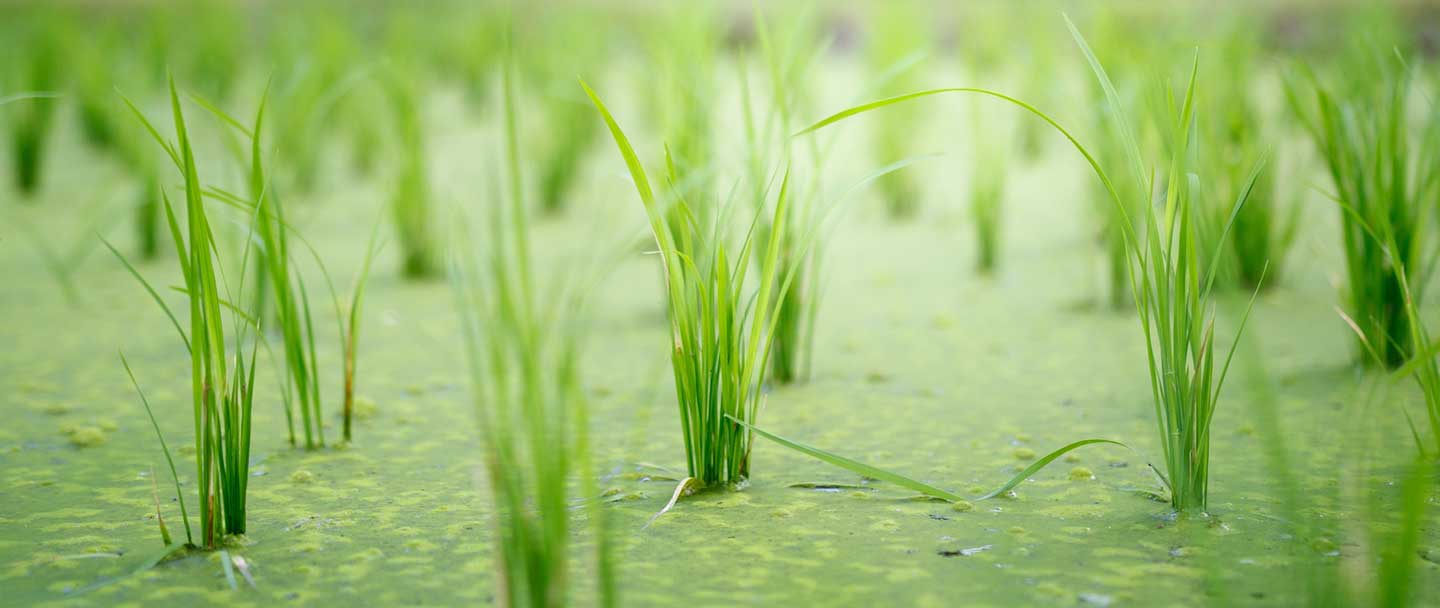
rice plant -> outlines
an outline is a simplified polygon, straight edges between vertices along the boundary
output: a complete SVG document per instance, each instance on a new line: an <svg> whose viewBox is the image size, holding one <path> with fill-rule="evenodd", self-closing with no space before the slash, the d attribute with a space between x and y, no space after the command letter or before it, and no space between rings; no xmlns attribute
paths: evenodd
<svg viewBox="0 0 1440 608"><path fill-rule="evenodd" d="M974 160L971 175L969 198L971 215L975 226L976 246L976 270L982 274L991 274L997 269L1001 240L1003 201L1005 192L1007 150L1003 143L1004 139L995 135L982 114L982 107L974 103L973 126L975 135L972 139Z"/></svg>
<svg viewBox="0 0 1440 608"><path fill-rule="evenodd" d="M1168 126L1173 144L1165 164L1164 203L1151 206L1147 193L1157 190L1153 171L1146 170L1132 125L1125 116L1121 96L1085 40L1067 18L1067 24L1105 94L1125 158L1118 165L1107 165L1054 119L1028 103L988 89L965 87L926 90L858 105L825 118L800 133L809 133L861 113L944 93L968 93L998 98L1032 113L1060 132L1083 156L1100 181L1120 217L1127 258L1127 274L1145 341L1153 404L1164 457L1164 480L1172 506L1179 511L1205 510L1208 497L1210 428L1235 345L1221 359L1215 350L1212 293L1214 279L1212 271L1222 250L1200 251L1198 244L1198 197L1203 195L1189 177L1196 172L1193 149L1197 124L1194 105L1199 58L1192 64L1187 85L1177 104L1170 105ZM1233 204L1223 235L1228 235L1236 214L1243 208L1260 170L1257 164ZM1131 226L1130 209L1142 209L1143 240ZM1111 175L1134 184L1121 191ZM1235 333L1243 332L1248 310ZM1140 196L1139 200L1125 200L1125 196Z"/></svg>
<svg viewBox="0 0 1440 608"><path fill-rule="evenodd" d="M49 96L32 95L15 99L14 103L6 104L6 127L8 134L14 186L22 196L30 196L40 189L43 167L58 101ZM61 83L57 81L57 76L62 73L62 53L54 26L44 22L32 24L31 40L22 58L17 82L11 82L12 90L28 93L53 93Z"/></svg>
<svg viewBox="0 0 1440 608"><path fill-rule="evenodd" d="M1217 45L1216 59L1205 73L1206 93L1198 103L1200 112L1209 118L1200 134L1199 158L1214 192L1208 199L1213 202L1233 200L1240 189L1246 186L1251 166L1263 158L1273 167L1276 163L1274 145L1276 131L1257 102L1253 84L1258 80L1259 33L1240 18L1232 18L1234 22L1226 26ZM1293 244L1299 225L1301 207L1293 201L1285 201L1272 170L1260 175L1243 210L1235 219L1227 253L1219 262L1217 281L1251 290L1276 284L1281 280L1286 255ZM1228 204L1209 205L1208 221L1202 222L1202 241L1205 249L1213 248L1227 219Z"/></svg>
<svg viewBox="0 0 1440 608"><path fill-rule="evenodd" d="M546 135L538 164L538 189L540 208L551 215L564 209L582 168L583 161L600 131L588 101L577 94L569 83L571 74L597 72L599 59L605 56L603 42L590 26L588 16L583 12L578 15L556 15L549 18L547 25L537 36L553 37L554 41L541 47L528 71L542 92L540 99L540 112L544 117Z"/></svg>
<svg viewBox="0 0 1440 608"><path fill-rule="evenodd" d="M339 75L331 73L312 56L308 56L296 51L286 64L289 68L276 83L271 92L273 132L279 149L284 151L285 181L289 190L303 194L314 191L319 178L321 158L324 146L324 129L328 124L326 113L329 93L339 79Z"/></svg>
<svg viewBox="0 0 1440 608"><path fill-rule="evenodd" d="M675 10L660 16L663 26L655 29L655 35L647 41L658 71L655 95L648 96L652 103L651 114L657 117L667 150L664 164L654 170L664 174L675 173L675 185L687 199L697 218L704 220L712 215L707 209L718 204L714 199L713 170L715 159L713 105L717 95L717 80L714 73L718 36L710 18L713 5L699 4L692 10ZM686 219L676 216L669 219L678 231ZM671 206L671 211L678 213L679 208Z"/></svg>
<svg viewBox="0 0 1440 608"><path fill-rule="evenodd" d="M757 10L754 21L768 97L768 111L756 112L745 65L740 66L741 102L747 146L748 181L759 222L755 232L757 249L765 250L770 239L779 239L779 275L793 277L789 289L777 295L778 314L773 338L770 378L779 383L790 383L808 377L813 359L814 328L819 309L824 239L812 238L811 229L819 223L821 212L817 204L824 157L814 138L797 143L787 136L797 125L796 114L810 103L805 94L817 54L825 48L817 39L819 34L802 25L783 31L770 25L764 14ZM791 182L792 203L788 205L785 229L777 232L763 212L773 180L769 167L800 164L808 178ZM780 158L771 158L770 150L780 149Z"/></svg>
<svg viewBox="0 0 1440 608"><path fill-rule="evenodd" d="M616 605L614 577L602 501L590 500L595 545L596 590L580 594L573 581L578 579L580 560L573 558L570 478L580 476L583 496L598 495L589 460L587 405L580 372L581 324L581 293L562 280L551 294L537 291L518 155L512 77L507 66L504 78L504 133L507 152L505 201L496 196L487 207L483 233L475 234L463 228L457 243L481 242L472 253L457 246L452 251L450 280L462 322L472 394L479 423L489 489L496 511L497 603L506 606L548 607L569 605L577 596L594 596L602 606Z"/></svg>
<svg viewBox="0 0 1440 608"><path fill-rule="evenodd" d="M282 393L285 403L289 443L296 446L293 410L299 410L305 448L312 449L325 446L318 363L316 355L314 324L304 280L293 263L289 235L291 229L286 219L285 207L264 168L262 143L269 92L258 106L253 126L248 131L250 142L249 202L215 192L235 203L247 203L255 212L253 227L261 249L255 260L262 280L268 284L284 346L284 362L287 378Z"/></svg>
<svg viewBox="0 0 1440 608"><path fill-rule="evenodd" d="M139 259L146 260L158 258L161 252L161 209L160 200L162 194L158 179L153 172L147 171L142 174L142 182L136 192L136 199L133 205L134 216L133 217L138 245L137 251Z"/></svg>
<svg viewBox="0 0 1440 608"><path fill-rule="evenodd" d="M475 4L464 6L470 10L456 12L453 6L445 6L447 18L437 41L441 46L439 66L443 73L452 75L458 79L469 108L477 113L488 111L487 103L490 97L490 85L498 58L501 54L503 35L499 30L506 22L495 14L498 5Z"/></svg>
<svg viewBox="0 0 1440 608"><path fill-rule="evenodd" d="M401 159L398 173L395 177L394 194L390 205L397 243L402 257L402 275L414 279L432 277L436 271L435 264L439 261L432 226L430 192L425 146L424 128L419 95L405 76L397 73L390 73L386 82Z"/></svg>
<svg viewBox="0 0 1440 608"><path fill-rule="evenodd" d="M183 233L168 198L161 198L182 274L189 315L189 332L184 331L176 316L155 291L116 250L117 257L149 293L175 327L191 356L191 393L197 473L199 535L202 548L217 548L226 536L245 534L255 363L260 340L251 315L235 308L235 300L226 282L212 225L205 206L205 188L198 172L178 94L172 81L168 90L177 141L167 142L137 108L136 114L183 176L186 227ZM250 249L247 245L240 265L242 278ZM231 309L230 328L220 310ZM161 439L162 451L169 452Z"/></svg>
<svg viewBox="0 0 1440 608"><path fill-rule="evenodd" d="M81 132L87 143L99 150L106 150L116 145L121 134L118 124L123 117L118 110L119 106L114 97L112 76L116 71L117 63L108 55L114 46L109 29L90 35L79 35L72 33L67 37L73 49L70 63L74 77L75 107L78 115Z"/></svg>
<svg viewBox="0 0 1440 608"><path fill-rule="evenodd" d="M917 88L918 72L916 65L929 45L929 33L915 24L926 21L920 17L921 8L915 2L898 2L878 5L872 36L867 45L869 67L882 92L912 90ZM881 165L905 156L917 133L915 116L905 113L884 113L877 120L873 134L875 159ZM915 217L920 211L922 193L912 174L905 172L892 172L879 179L877 186L883 199L888 217L893 220L905 220Z"/></svg>
<svg viewBox="0 0 1440 608"><path fill-rule="evenodd" d="M337 301L337 320L340 324L339 331L343 356L343 400L342 404L343 426L342 432L344 441L350 442L352 438L352 420L354 416L355 391L358 360L360 322L362 318L362 306L372 263L381 246L378 240L380 223L378 219L373 226L367 243L365 255L350 295L348 307L342 312Z"/></svg>
<svg viewBox="0 0 1440 608"><path fill-rule="evenodd" d="M1362 364L1378 363L1391 369L1402 364L1412 356L1414 346L1396 269L1406 269L1418 305L1424 303L1423 277L1429 276L1421 254L1434 244L1429 237L1433 201L1440 192L1440 120L1431 101L1418 124L1412 122L1409 104L1414 93L1414 70L1397 58L1371 51L1356 53L1337 82L1326 83L1317 75L1308 71L1291 79L1286 89L1293 111L1309 134L1324 163L1339 210L1345 266L1344 307L1347 321L1358 331L1357 348ZM1374 234L1390 234L1395 246L1388 248Z"/></svg>
<svg viewBox="0 0 1440 608"><path fill-rule="evenodd" d="M781 301L792 284L793 275L783 277L780 268L781 239L771 238L759 256L758 277L750 277L751 257L756 254L754 228L761 210L737 250L725 242L725 224L716 218L706 221L697 216L708 211L691 207L684 192L675 192L670 213L664 200L655 194L643 165L623 130L594 91L582 83L606 124L630 172L658 247L666 286L672 348L671 361L685 447L689 478L680 484L681 490L692 484L707 487L741 484L749 477L751 433L725 416L752 423L758 415ZM787 173L779 186L770 220L771 234L784 234L791 200ZM673 172L668 187L675 189ZM753 291L746 281L755 279Z"/></svg>
<svg viewBox="0 0 1440 608"><path fill-rule="evenodd" d="M1105 299L1112 310L1123 310L1132 304L1130 284L1130 244L1127 240L1127 234L1143 231L1142 209L1149 205L1150 194L1142 180L1125 179L1109 185L1092 182L1090 200L1096 224L1096 235L1100 245L1107 295ZM1134 95L1134 86L1117 91L1117 97L1123 95L1119 101L1109 101L1104 86L1092 80L1087 90L1090 96L1091 118L1094 131L1091 148L1100 164L1107 167L1123 166L1127 161L1128 152L1125 147L1128 125L1123 124L1122 107L1130 104ZM1118 196L1111 194L1110 187L1118 191Z"/></svg>
<svg viewBox="0 0 1440 608"><path fill-rule="evenodd" d="M185 72L187 80L205 97L222 103L228 101L241 66L241 50L249 47L243 40L244 29L236 26L242 22L242 13L238 5L221 0L199 0L178 11L179 22L171 33L176 39L175 46L185 49L176 62ZM164 66L167 62L163 61L159 65Z"/></svg>
<svg viewBox="0 0 1440 608"><path fill-rule="evenodd" d="M348 306L343 307L327 268L318 252L287 222L285 208L264 168L261 140L268 103L268 90L261 102L253 127L245 128L236 120L206 103L225 122L250 138L250 197L248 201L228 192L212 188L207 194L242 209L255 211L255 239L262 247L256 252L257 276L274 295L276 316L284 344L285 382L281 385L291 446L296 446L294 410L299 408L305 447L309 449L325 446L323 414L313 316L306 285L292 255L291 237L296 238L310 254L324 277L333 302L342 359L342 403L343 439L351 441L361 313L365 290L373 260L380 247L378 220L372 227L361 266L348 300ZM257 301L256 311L264 304Z"/></svg>
<svg viewBox="0 0 1440 608"><path fill-rule="evenodd" d="M1056 64L1056 58L1061 55L1057 46L1057 40L1047 28L1026 27L1031 23L1043 22L1053 16L1053 7L1042 3L1023 3L1017 8L1018 14L1007 11L1012 17L1012 35L1006 42L1013 41L1017 37L1023 40L1018 57L1020 61L1010 64L1021 80L1019 85L1023 93L1022 97L1038 107L1051 107L1061 88L1054 86L1059 76L1059 68ZM1033 161L1041 157L1045 149L1045 137L1050 134L1043 122L1034 120L1022 120L1017 124L1018 148L1022 158Z"/></svg>

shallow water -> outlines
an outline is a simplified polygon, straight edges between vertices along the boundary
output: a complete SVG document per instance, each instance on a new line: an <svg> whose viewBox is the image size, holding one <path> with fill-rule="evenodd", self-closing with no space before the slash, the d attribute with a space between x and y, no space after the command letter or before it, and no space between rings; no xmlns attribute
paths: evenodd
<svg viewBox="0 0 1440 608"><path fill-rule="evenodd" d="M749 488L691 496L648 528L643 525L668 499L683 462L653 256L628 255L595 299L586 370L596 412L593 439L620 549L621 591L626 605L737 605L1293 605L1311 600L1298 583L1312 569L1348 559L1357 578L1374 566L1361 539L1295 529L1265 457L1267 386L1284 426L1304 520L1392 526L1398 473L1411 445L1396 407L1415 398L1407 385L1371 399L1350 362L1348 333L1333 311L1335 257L1324 218L1311 221L1283 285L1261 297L1214 427L1210 517L1176 518L1137 490L1157 487L1141 455L1112 447L1087 447L1022 484L1014 497L977 502L965 513L757 441ZM309 452L287 446L282 412L268 379L256 408L247 538L231 550L249 562L256 588L230 591L216 555L197 554L125 577L160 548L149 476L157 474L170 532L183 535L161 454L115 354L122 347L154 404L172 447L190 444L186 358L168 322L108 254L98 249L74 273L82 299L69 305L12 223L0 243L0 404L0 594L8 605L152 605L170 600L240 605L435 604L488 603L492 597L489 511L481 495L476 441L451 296L443 282L402 283L389 250L372 279L361 351L359 393L365 401L353 446L339 446L337 348L323 342L328 448ZM1077 198L1087 191L1075 158L1058 151L1012 180L1001 273L989 279L973 276L967 222L941 192L924 222L889 226L866 199L829 240L827 298L822 308L813 381L772 391L759 422L769 430L976 496L1004 481L1031 458L1075 439L1096 436L1124 440L1152 459L1157 451L1140 332L1133 315L1094 306L1098 269ZM72 146L62 146L41 202L11 211L43 227L59 248L82 242L90 229L45 210L86 208L97 191L117 201L129 196L126 181ZM301 206L306 232L341 278L354 271L380 188L374 183L331 184ZM608 148L601 148L584 191L634 207ZM540 224L536 243L567 244L593 228L581 218ZM1417 562L1418 590L1440 598L1440 566L1428 559ZM175 266L166 260L141 266L157 285L175 282ZM442 164L447 190L466 192L463 166ZM1220 309L1225 343L1244 296L1233 296ZM823 490L789 487L809 481L865 486L861 489ZM1421 552L1436 556L1440 532L1430 521ZM617 213L620 235L641 229L631 210ZM193 462L183 448L178 455L182 484L193 477ZM99 226L127 248L126 226ZM462 132L435 145L461 146ZM1317 201L1313 217L1333 212Z"/></svg>

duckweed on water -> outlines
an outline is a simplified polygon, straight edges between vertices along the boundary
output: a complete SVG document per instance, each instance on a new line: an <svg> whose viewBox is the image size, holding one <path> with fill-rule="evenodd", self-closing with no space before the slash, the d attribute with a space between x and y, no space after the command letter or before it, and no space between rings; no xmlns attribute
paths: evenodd
<svg viewBox="0 0 1440 608"><path fill-rule="evenodd" d="M743 605L1428 606L1437 603L1436 454L1440 452L1440 347L1432 336L1440 179L1432 54L1437 10L1422 2L1085 5L900 1L871 4L694 2L651 9L613 0L525 7L498 2L37 3L7 5L1 28L0 115L6 197L0 211L0 585L5 605L503 605ZM975 88L928 89L957 78Z"/></svg>

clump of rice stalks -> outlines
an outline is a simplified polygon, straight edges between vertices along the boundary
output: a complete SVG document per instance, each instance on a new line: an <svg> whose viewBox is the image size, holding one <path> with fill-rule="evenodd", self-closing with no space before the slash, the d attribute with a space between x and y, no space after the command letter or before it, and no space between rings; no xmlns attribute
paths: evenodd
<svg viewBox="0 0 1440 608"><path fill-rule="evenodd" d="M741 484L749 475L751 433L725 416L752 423L758 415L780 302L794 277L780 275L780 238L770 238L758 264L759 277L750 277L751 258L756 252L753 223L737 250L726 245L724 221L699 219L707 210L692 207L683 192L675 192L670 207L653 192L644 166L618 123L593 91L583 87L603 117L628 168L648 217L658 248L665 280L672 344L671 360L690 477L679 487ZM781 182L770 221L772 234L784 234L791 200L787 175ZM676 187L673 171L669 185L673 192ZM753 292L746 282L755 279Z"/></svg>
<svg viewBox="0 0 1440 608"><path fill-rule="evenodd" d="M751 196L760 221L756 231L756 248L766 250L770 238L779 240L780 253L778 259L780 276L794 276L789 289L777 294L778 306L771 358L771 378L780 383L790 383L808 376L813 357L812 343L815 320L818 314L823 240L809 234L821 217L816 204L823 157L815 138L806 140L802 149L787 134L796 127L795 113L808 103L803 92L818 51L824 48L817 39L817 33L802 25L783 32L772 29L763 14L757 10L755 24L769 96L769 109L757 120L745 65L740 66L742 106L746 137ZM767 167L802 162L809 179L790 184L793 202L786 207L785 230L777 232L764 213L772 178ZM783 159L779 164L766 153L777 147L783 151ZM809 20L796 18L796 23L805 24Z"/></svg>
<svg viewBox="0 0 1440 608"><path fill-rule="evenodd" d="M46 149L57 104L56 100L48 96L32 95L6 105L7 127L15 186L21 195L27 196L36 192L40 186ZM23 44L26 51L22 55L19 80L12 89L32 93L49 93L55 90L62 65L61 51L52 25L36 24L30 41Z"/></svg>
<svg viewBox="0 0 1440 608"><path fill-rule="evenodd" d="M391 210L398 244L402 258L402 274L409 278L427 278L435 275L437 258L430 214L430 190L428 180L424 130L419 97L414 84L401 74L392 73L387 80L387 89L392 108L394 125L401 156L399 172L395 179Z"/></svg>
<svg viewBox="0 0 1440 608"><path fill-rule="evenodd" d="M147 136L133 120L117 121L116 128L117 137L112 145L117 157L130 175L139 182L132 209L138 258L145 260L156 259L161 253L161 242L163 238L161 199L162 195L159 172L156 167L156 158L150 146L145 145Z"/></svg>
<svg viewBox="0 0 1440 608"><path fill-rule="evenodd" d="M1113 167L1104 163L1057 122L1033 106L1007 95L980 88L951 88L927 90L859 105L825 118L801 133L808 133L858 114L941 93L973 93L1002 99L1036 115L1064 135L1090 164L1122 220L1128 277L1146 343L1154 409L1165 458L1164 480L1173 507L1180 511L1204 510L1208 496L1210 427L1234 348L1220 360L1214 342L1214 313L1210 295L1214 281L1213 262L1223 251L1200 252L1198 241L1199 192L1189 176L1198 172L1194 164L1196 120L1194 109L1198 56L1178 108L1169 106L1170 156L1166 161L1163 206L1150 205L1147 193L1156 190L1152 171L1147 171L1117 90L1084 39L1067 19L1071 32L1090 65L1109 105L1125 159ZM1248 197L1260 168L1257 164L1233 205L1221 241ZM1146 237L1142 240L1131 225L1128 209L1140 209ZM1112 177L1112 172L1134 184L1122 191ZM1040 464L1048 463L1058 452L1041 459ZM1243 332L1247 312L1236 333ZM1139 200L1125 200L1125 196L1139 196Z"/></svg>
<svg viewBox="0 0 1440 608"><path fill-rule="evenodd" d="M547 96L547 123L551 128L551 143L540 165L540 207L549 213L559 213L566 205L566 201L590 144L598 133L588 107L576 99L560 96Z"/></svg>
<svg viewBox="0 0 1440 608"><path fill-rule="evenodd" d="M383 153L387 148L385 121L375 120L375 116L386 114L388 101L382 87L373 81L359 87L343 100L336 112L337 125L343 130L342 135L349 141L345 147L349 149L351 168L359 175L368 176L374 172Z"/></svg>
<svg viewBox="0 0 1440 608"><path fill-rule="evenodd" d="M1440 186L1440 113L1425 111L1422 125L1413 124L1408 110L1414 72L1401 61L1375 53L1359 53L1342 71L1348 79L1328 85L1312 72L1291 80L1287 89L1292 108L1309 133L1326 166L1340 211L1343 250L1345 255L1345 315L1356 332L1362 363L1397 367L1409 359L1414 346L1396 268L1407 270L1410 283L1427 274L1420 255L1429 245L1431 207ZM1374 237L1375 233L1392 235L1393 247ZM1423 288L1414 293L1417 302L1423 302Z"/></svg>
<svg viewBox="0 0 1440 608"><path fill-rule="evenodd" d="M258 108L253 126L245 132L251 139L249 187L250 201L245 201L214 190L214 194L255 211L253 227L261 249L256 261L262 281L267 281L283 341L286 378L282 393L285 402L289 442L296 446L293 411L298 405L306 449L313 449L325 445L321 401L321 394L312 315L308 295L303 278L296 268L291 254L288 224L282 199L273 188L264 168L261 144L268 99L268 90Z"/></svg>
<svg viewBox="0 0 1440 608"><path fill-rule="evenodd" d="M121 133L117 124L120 118L113 91L116 62L107 58L114 48L111 31L107 30L82 36L73 34L69 37L74 49L70 63L74 77L74 89L81 134L88 143L101 151L116 145Z"/></svg>
<svg viewBox="0 0 1440 608"><path fill-rule="evenodd" d="M674 173L678 178L676 183L699 218L704 219L711 214L706 209L715 205L712 175L714 156L712 105L717 96L713 66L717 64L716 53L718 41L712 5L704 4L691 10L677 11L663 16L663 25L655 29L656 34L649 42L658 67L659 81L651 98L658 105L652 109L652 115L658 116L662 135L667 145L667 157L661 173ZM673 216L670 221L678 226L685 220Z"/></svg>
<svg viewBox="0 0 1440 608"><path fill-rule="evenodd" d="M976 232L976 269L982 274L989 274L994 272L998 264L1001 236L1002 214L1006 173L1006 152L1002 137L995 137L983 116L981 106L975 103L973 119L974 129L973 168L971 176L970 209Z"/></svg>
<svg viewBox="0 0 1440 608"><path fill-rule="evenodd" d="M313 7L286 21L291 31L278 37L274 52L278 64L286 68L277 74L270 92L272 136L283 154L284 183L300 193L309 193L319 184L323 174L326 145L337 124L335 119L348 97L369 75L370 65L354 65L360 50L348 26L334 23L322 14L307 14ZM376 129L374 116L365 116L371 132ZM356 154L374 153L370 150L356 150Z"/></svg>
<svg viewBox="0 0 1440 608"><path fill-rule="evenodd" d="M489 206L483 234L473 235L462 228L458 242L482 242L474 253L453 249L451 283L462 322L490 492L497 511L498 595L500 605L540 607L568 605L576 590L570 513L573 497L567 483L576 474L583 480L582 496L595 496L597 491L589 460L587 406L579 368L581 294L562 282L554 294L536 293L518 156L513 93L508 69L504 81L508 201L496 196ZM616 597L602 501L591 500L591 519L596 540L597 589L594 593L602 606L614 606Z"/></svg>
<svg viewBox="0 0 1440 608"><path fill-rule="evenodd" d="M1206 197L1211 202L1231 201L1246 186L1251 167L1263 157L1274 166L1273 152L1265 148L1275 137L1253 95L1253 85L1258 80L1256 67L1259 33L1235 19L1220 43L1218 56L1206 74L1206 93L1198 103L1200 112L1208 118L1201 133L1200 159L1214 194ZM1260 175L1245 206L1234 221L1228 254L1219 261L1217 280L1252 290L1262 285L1274 286L1280 278L1286 254L1293 243L1299 224L1299 204L1284 206L1272 170ZM1210 206L1208 220L1202 223L1202 244L1207 251L1215 246L1228 217L1229 207L1224 203Z"/></svg>
<svg viewBox="0 0 1440 608"><path fill-rule="evenodd" d="M882 94L892 91L908 91L917 88L918 72L915 66L923 56L923 49L930 47L929 33L917 24L927 23L919 14L920 7L914 2L883 3L873 22L875 26L867 46L872 76ZM904 156L914 140L916 132L916 118L912 113L882 113L873 132L875 158L883 165ZM906 172L891 172L880 178L876 184L883 198L887 215L893 220L905 220L917 215L921 206L921 192L912 175Z"/></svg>
<svg viewBox="0 0 1440 608"><path fill-rule="evenodd" d="M343 399L342 415L344 441L351 441L360 319L364 293L373 259L379 248L379 220L372 227L362 263L350 295L348 308L343 307L321 257L294 229L286 219L285 208L264 168L261 142L268 102L268 90L261 102L253 127L245 128L236 120L207 104L220 118L250 139L250 201L213 187L207 194L255 214L255 240L262 246L256 257L259 279L273 291L276 316L284 342L285 381L282 386L290 444L296 445L294 411L298 405L306 449L325 445L320 386L313 318L305 282L291 254L290 236L296 237L315 260L326 281L333 301L343 362L342 373Z"/></svg>
<svg viewBox="0 0 1440 608"><path fill-rule="evenodd" d="M535 56L535 64L528 71L542 89L540 112L544 115L547 135L538 167L540 208L551 215L562 211L588 151L600 129L588 101L576 95L572 86L568 86L570 74L597 72L597 59L605 56L600 40L586 15L571 15L573 9L566 8L564 14L551 17L541 35L550 39Z"/></svg>
<svg viewBox="0 0 1440 608"><path fill-rule="evenodd" d="M1093 184L1090 199L1096 224L1096 236L1101 249L1108 305L1115 310L1123 310L1132 304L1130 286L1130 247L1126 234L1143 230L1142 209L1150 205L1150 193L1141 179L1125 179L1107 186L1103 183ZM1129 132L1134 127L1124 123L1123 107L1130 105L1135 96L1133 85L1116 91L1117 101L1107 100L1108 91L1099 83L1091 81L1088 88L1093 132L1091 149L1100 165L1108 167L1124 166L1128 161L1125 141L1136 137ZM1107 188L1116 189L1118 196L1112 195ZM1113 40L1113 36L1103 36L1101 40Z"/></svg>
<svg viewBox="0 0 1440 608"><path fill-rule="evenodd" d="M133 215L138 245L138 256L144 260L156 259L160 254L161 224L160 201L162 194L158 178L153 172L147 171L141 174L142 182L136 192L136 199L133 205Z"/></svg>
<svg viewBox="0 0 1440 608"><path fill-rule="evenodd" d="M284 151L285 183L301 194L313 191L317 183L324 141L323 130L328 123L325 116L328 94L337 79L311 56L300 56L286 64L290 68L273 90L273 130L278 148Z"/></svg>
<svg viewBox="0 0 1440 608"><path fill-rule="evenodd" d="M1010 16L1010 31L1013 37L1007 37L1004 42L1007 56L1020 61L1009 64L1019 77L1023 98L1040 107L1051 107L1060 88L1055 86L1059 76L1055 58L1061 55L1057 48L1058 41L1049 28L1036 27L1032 25L1053 17L1053 5L1026 2L1010 11L1008 6L1004 13ZM1022 120L1017 124L1020 155L1025 159L1034 160L1040 157L1045 149L1045 136L1050 135L1043 122L1034 120ZM1017 36L1024 41L1019 50L1012 50Z"/></svg>
<svg viewBox="0 0 1440 608"><path fill-rule="evenodd" d="M178 12L182 23L177 25L178 32L169 32L181 41L173 45L184 50L177 61L186 72L188 79L206 98L221 102L228 101L241 64L241 50L251 47L243 42L242 36L245 30L236 25L244 22L243 6L222 0L199 0Z"/></svg>
<svg viewBox="0 0 1440 608"><path fill-rule="evenodd" d="M497 58L501 53L501 42L505 38L499 30L506 20L493 13L502 5L478 4L467 4L463 8L468 10L457 11L455 6L444 7L446 26L441 33L440 70L459 79L469 108L478 113L484 110L490 96L489 88Z"/></svg>
<svg viewBox="0 0 1440 608"><path fill-rule="evenodd" d="M337 307L337 320L340 324L339 333L344 362L343 367L343 438L347 443L352 439L352 420L354 416L355 388L358 362L359 332L363 299L373 259L380 247L378 240L380 222L377 220L373 225L360 271L357 275L351 294L348 307L343 312Z"/></svg>
<svg viewBox="0 0 1440 608"><path fill-rule="evenodd" d="M178 141L167 143L137 109L136 114L178 168L184 179L186 228L183 233L167 197L162 201L184 281L184 289L189 309L189 332L184 331L175 315L154 290L117 251L117 257L150 294L175 327L189 350L191 361L191 391L197 467L200 543L204 548L216 548L225 536L243 534L246 530L246 505L255 365L260 339L253 329L252 316L236 308L225 281L211 222L204 204L205 190L199 175L179 99L172 80L170 87L170 102ZM222 307L232 310L231 330L221 313ZM242 278L249 251L248 243L241 264Z"/></svg>

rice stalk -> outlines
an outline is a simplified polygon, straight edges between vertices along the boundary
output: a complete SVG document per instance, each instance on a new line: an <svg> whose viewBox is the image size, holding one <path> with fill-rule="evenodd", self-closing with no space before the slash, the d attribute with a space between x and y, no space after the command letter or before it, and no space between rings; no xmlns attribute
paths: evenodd
<svg viewBox="0 0 1440 608"><path fill-rule="evenodd" d="M570 478L579 475L585 496L597 493L589 459L587 406L580 368L582 291L562 281L549 293L537 291L519 157L511 66L506 66L503 82L507 197L494 196L479 235L463 221L457 243L481 243L471 252L458 247L452 249L450 281L462 322L473 398L479 424L490 493L496 509L497 603L507 606L551 607L568 605L580 595L574 585L579 569L573 555ZM600 501L592 501L591 519L596 540L597 604L615 606L616 599L605 514Z"/></svg>
<svg viewBox="0 0 1440 608"><path fill-rule="evenodd" d="M1378 364L1392 369L1405 363L1413 353L1412 334L1396 269L1404 269L1409 275L1403 278L1415 287L1413 296L1418 305L1424 302L1424 278L1430 268L1422 266L1422 252L1434 245L1430 236L1434 200L1440 192L1440 118L1432 103L1418 123L1412 121L1409 105L1413 92L1414 71L1398 57L1386 57L1376 52L1358 52L1343 69L1344 78L1328 84L1310 70L1288 80L1287 93L1293 111L1309 134L1326 167L1340 213L1341 239L1345 261L1344 308L1350 323L1358 328L1357 351L1362 365ZM1377 233L1390 235L1394 247L1375 237Z"/></svg>
<svg viewBox="0 0 1440 608"><path fill-rule="evenodd" d="M246 506L255 366L260 339L252 316L234 307L235 298L229 296L211 222L205 206L205 196L178 95L172 80L168 91L177 138L174 144L165 140L138 109L135 114L174 163L184 179L185 227L183 232L167 196L161 199L184 280L183 288L189 311L189 332L183 330L177 318L152 287L112 248L176 327L189 352L191 361L191 395L197 472L199 535L202 548L217 548L225 536L246 533ZM221 307L232 310L231 327L227 330ZM241 262L241 277L250 254L248 244Z"/></svg>
<svg viewBox="0 0 1440 608"><path fill-rule="evenodd" d="M1119 93L1081 34L1067 20L1070 30L1091 68L1109 106L1113 133L1118 133L1124 160L1113 165L1102 161L1054 119L1028 103L988 89L965 87L926 90L858 105L822 119L799 134L809 133L853 116L900 103L946 93L976 94L1001 99L1032 113L1060 132L1083 156L1101 182L1119 218L1127 256L1127 275L1147 348L1147 362L1158 434L1163 448L1165 482L1173 508L1182 511L1204 510L1208 501L1210 427L1234 350L1234 343L1222 358L1215 349L1212 293L1215 263L1223 250L1202 251L1198 245L1198 198L1204 194L1191 177L1198 174L1192 150L1197 126L1194 103L1199 63L1198 53L1181 98L1169 104L1170 154L1164 161L1163 204L1151 205L1148 193L1157 190L1153 171L1146 170L1132 124L1126 118ZM1222 244L1262 169L1257 165L1233 204L1221 238ZM1145 238L1133 228L1128 209L1141 209ZM1112 175L1134 183L1122 191ZM1243 332L1249 309L1235 332Z"/></svg>
<svg viewBox="0 0 1440 608"><path fill-rule="evenodd" d="M712 208L710 220L699 219L707 210L692 207L683 192L677 193L669 211L653 190L643 165L623 130L593 90L581 83L604 119L633 180L657 244L666 286L671 338L671 361L686 453L688 476L703 487L741 485L749 476L751 433L726 415L751 424L758 416L781 299L792 284L793 276L780 276L780 239L770 238L758 266L759 277L750 277L751 256L756 254L754 228L759 219L751 223L735 254L725 241L724 224ZM785 232L791 198L788 172L781 182L770 218L772 235ZM672 170L668 187L675 188L676 175ZM749 288L748 279L755 279L753 290Z"/></svg>

